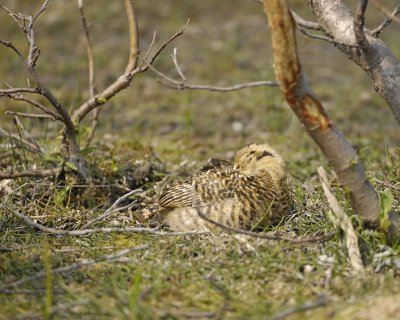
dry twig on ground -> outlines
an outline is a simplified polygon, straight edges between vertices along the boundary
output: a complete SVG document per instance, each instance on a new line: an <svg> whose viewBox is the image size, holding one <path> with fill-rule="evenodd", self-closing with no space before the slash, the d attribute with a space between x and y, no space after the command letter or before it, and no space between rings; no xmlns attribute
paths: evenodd
<svg viewBox="0 0 400 320"><path fill-rule="evenodd" d="M333 230L325 234L321 235L311 236L300 238L296 238L280 235L276 233L272 232L270 233L256 232L235 228L211 219L205 214L201 212L201 208L196 212L200 217L208 222L213 224L217 226L226 232L240 234L256 238L272 240L283 241L289 242L294 244L315 243L328 241L332 238L337 234L337 230Z"/></svg>
<svg viewBox="0 0 400 320"><path fill-rule="evenodd" d="M11 208L4 204L3 203L3 208L10 213L24 221L24 223L33 228L49 234L55 235L74 236L83 236L98 233L125 233L146 234L160 236L180 236L203 235L207 235L211 233L207 231L174 232L160 231L152 228L138 227L109 227L88 229L74 230L68 230L58 229L46 227L40 224L33 221L33 220L19 212L18 210Z"/></svg>
<svg viewBox="0 0 400 320"><path fill-rule="evenodd" d="M144 191L142 189L138 189L129 192L122 196L117 199L104 213L97 217L91 220L85 224L83 225L82 229L86 229L91 225L96 222L102 221L112 214L126 209L130 207L132 203L123 207L117 207L119 204L130 196L136 193Z"/></svg>
<svg viewBox="0 0 400 320"><path fill-rule="evenodd" d="M303 312L321 307L325 306L328 302L326 296L324 295L320 295L316 300L307 302L304 303L293 307L291 307L286 310L275 315L270 318L267 319L271 320L281 320L286 318L296 313Z"/></svg>

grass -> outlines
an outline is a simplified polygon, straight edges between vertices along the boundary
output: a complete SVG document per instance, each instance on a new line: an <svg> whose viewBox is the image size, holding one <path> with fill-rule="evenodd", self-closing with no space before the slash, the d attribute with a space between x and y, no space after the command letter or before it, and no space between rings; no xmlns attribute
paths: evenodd
<svg viewBox="0 0 400 320"><path fill-rule="evenodd" d="M81 237L46 235L30 228L1 207L0 219L0 285L46 270L45 277L25 284L14 291L0 294L0 319L71 319L188 319L192 318L233 319L269 319L293 307L318 300L321 294L328 298L325 306L292 315L291 319L391 319L398 314L399 278L395 263L400 248L395 246L392 256L376 259L383 246L382 235L357 227L357 218L353 216L367 270L359 274L351 273L341 235L321 244L296 245L234 235L174 237L122 234L97 234ZM134 79L130 87L103 106L100 125L92 149L87 149L90 164L101 173L94 179L101 185L119 184L132 189L140 187L148 191L145 196L130 198L139 204L150 199L166 184L191 174L210 156L228 157L244 144L251 142L269 142L284 156L292 178L296 207L292 216L274 229L294 237L321 234L334 228L326 216L329 209L316 174L316 167L327 163L284 102L277 89L259 88L226 94L194 91L174 91L157 84L154 74L146 73ZM273 79L271 54L265 18L257 3L250 1L182 1L179 6L172 1L152 1L137 1L142 50L150 43L153 30L157 28L159 44L191 18L190 27L174 45L178 47L178 58L187 77L192 83L228 85L240 82ZM332 46L299 35L299 47L310 82L334 120L358 151L371 182L378 191L389 189L394 197L393 208L399 210L400 188L399 143L400 139L398 126L382 99L375 94L367 77ZM72 110L87 96L87 76L85 54L76 5L54 2L37 25L37 40L42 50L38 68L57 97ZM11 199L24 213L46 226L75 230L100 214L126 191L116 187L81 188L69 180L57 185L52 180L17 179L7 185L21 188ZM127 52L127 34L122 3L98 0L95 5L88 1L86 5L93 37L97 84L100 89L112 81L124 67ZM47 150L47 157L57 161L59 126L52 123L24 120L24 124ZM97 263L66 274L53 274L48 270L71 264L82 259L99 258L116 251L144 244L150 245L149 249L135 252L115 261ZM26 76L15 57L1 47L0 73L5 81L15 86L26 86ZM126 226L135 223L134 210L119 213L94 226ZM5 16L0 38L13 40L16 45L24 45L13 21ZM2 169L23 167L25 161L45 166L46 160L27 153L23 157L0 163ZM155 66L175 77L173 65L169 57L171 46ZM1 98L0 110L30 111L29 107ZM398 32L394 27L385 32L385 40L399 53ZM336 195L348 214L352 214L345 194L334 184ZM13 6L16 11L29 11L36 5L18 0ZM12 121L1 112L1 124L13 131ZM297 11L308 14L300 1L292 1ZM373 26L383 18L376 15L366 19ZM233 130L234 122L242 123L242 130ZM388 266L375 271L380 262L387 262ZM85 140L84 127L80 139ZM87 120L82 127L91 125Z"/></svg>

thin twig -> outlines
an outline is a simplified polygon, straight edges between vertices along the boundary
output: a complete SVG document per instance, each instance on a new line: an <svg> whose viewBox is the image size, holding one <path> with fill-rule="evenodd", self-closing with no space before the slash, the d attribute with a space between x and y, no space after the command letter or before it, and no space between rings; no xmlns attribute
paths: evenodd
<svg viewBox="0 0 400 320"><path fill-rule="evenodd" d="M22 55L18 49L14 46L12 42L3 40L0 40L0 43L7 47L12 49L19 57L23 62L23 58ZM0 4L0 8L1 7L3 8L5 7L2 7ZM22 91L25 92L29 92L27 91Z"/></svg>
<svg viewBox="0 0 400 320"><path fill-rule="evenodd" d="M20 122L17 116L13 118L14 125L15 125L17 130L20 143L22 144L22 139L23 141L22 134L24 130L25 132L25 129ZM28 168L28 162L26 156L25 149L22 149L22 154L26 171ZM32 143L29 139L27 140L31 143ZM36 147L38 146L34 144ZM10 139L11 141L11 136Z"/></svg>
<svg viewBox="0 0 400 320"><path fill-rule="evenodd" d="M50 0L45 0L41 7L35 16L34 16L32 20L33 20L33 22L45 11L48 5Z"/></svg>
<svg viewBox="0 0 400 320"><path fill-rule="evenodd" d="M49 109L37 101L26 97L21 94L5 94L5 96L16 101L23 101L28 103L39 109L45 113L49 115L54 118L54 119L62 122L64 120L63 119L57 112L53 112L55 111Z"/></svg>
<svg viewBox="0 0 400 320"><path fill-rule="evenodd" d="M50 271L54 274L62 274L74 271L83 267L95 264L101 262L110 262L117 259L122 257L134 251L139 251L147 249L151 246L148 245L140 245L142 246L133 247L126 249L121 250L117 252L107 255L101 257L96 259L84 259L69 265L53 269ZM46 274L46 270L42 270L30 276L24 277L16 281L8 283L0 287L0 293L7 289L19 287L21 285L28 282L43 278Z"/></svg>
<svg viewBox="0 0 400 320"><path fill-rule="evenodd" d="M83 5L83 0L78 0L78 6L80 13L81 20L85 38L85 46L87 54L88 63L89 83L89 98L93 98L97 92L94 81L94 64L93 53L90 34L89 29L87 22ZM86 146L90 145L90 144L93 139L96 130L98 125L98 120L100 109L98 108L94 110L91 121L91 128L89 136L86 143Z"/></svg>
<svg viewBox="0 0 400 320"><path fill-rule="evenodd" d="M38 93L37 89L35 88L10 88L6 89L0 89L0 95L6 94L21 93Z"/></svg>
<svg viewBox="0 0 400 320"><path fill-rule="evenodd" d="M190 18L189 18L184 26L177 32L161 45L160 47L153 56L150 61L147 65L152 65L155 61L159 55L165 48L165 47L178 37L183 34L183 33L187 27L190 21ZM147 66L143 67L146 68L146 67Z"/></svg>
<svg viewBox="0 0 400 320"><path fill-rule="evenodd" d="M34 145L35 145L39 153L43 153L43 150L39 144L29 133L25 128L21 122L18 117L18 115L15 115L14 117L14 121L19 130L20 130L28 141Z"/></svg>
<svg viewBox="0 0 400 320"><path fill-rule="evenodd" d="M204 90L222 92L227 92L239 90L247 88L256 87L267 86L272 87L276 87L279 85L273 81L258 81L238 84L231 86L222 87L222 86L201 85L197 85L191 84L187 82L179 81L171 78L158 70L151 65L147 64L151 71L152 71L156 74L161 77L160 83L172 89L181 90L189 89L192 90Z"/></svg>
<svg viewBox="0 0 400 320"><path fill-rule="evenodd" d="M291 307L286 310L275 315L270 318L271 317L269 317L265 319L272 320L282 320L296 313L310 310L325 306L328 302L326 296L324 295L320 295L316 300L308 302L292 307Z"/></svg>
<svg viewBox="0 0 400 320"><path fill-rule="evenodd" d="M325 194L328 200L330 206L333 212L333 216L330 217L333 223L341 228L345 234L346 238L346 245L351 266L356 271L364 269L359 248L358 243L358 238L354 230L351 220L341 207L332 191L327 178L326 173L323 167L319 167L317 171Z"/></svg>
<svg viewBox="0 0 400 320"><path fill-rule="evenodd" d="M354 31L357 44L360 46L363 51L367 50L369 47L369 43L366 36L364 29L365 14L368 2L368 0L359 0L359 1L354 18Z"/></svg>
<svg viewBox="0 0 400 320"><path fill-rule="evenodd" d="M104 213L97 217L91 220L84 225L83 224L82 229L86 229L91 225L96 222L103 220L112 214L121 210L123 209L121 208L117 208L118 205L123 201L133 194L143 191L142 189L138 189L131 191L124 195L118 198Z"/></svg>
<svg viewBox="0 0 400 320"><path fill-rule="evenodd" d="M297 13L292 10L290 10L290 11L295 22L298 26L313 30L320 31L322 30L322 28L318 23L306 20L298 15L297 14ZM252 0L254 1L261 4L263 3L263 0Z"/></svg>
<svg viewBox="0 0 400 320"><path fill-rule="evenodd" d="M318 23L306 20L298 15L297 13L292 10L291 9L291 13L294 20L297 26L317 31L321 31L323 30L321 26Z"/></svg>
<svg viewBox="0 0 400 320"><path fill-rule="evenodd" d="M86 50L87 54L88 63L89 83L89 92L91 98L95 95L94 72L94 66L93 53L90 34L85 14L83 4L83 0L78 0L78 6L80 14L81 21L84 33L85 45Z"/></svg>
<svg viewBox="0 0 400 320"><path fill-rule="evenodd" d="M321 40L338 45L351 47L354 48L361 48L359 45L349 44L337 41L333 39L328 37L315 34L308 33L306 30L299 28L297 28L300 32L309 37L313 39Z"/></svg>
<svg viewBox="0 0 400 320"><path fill-rule="evenodd" d="M161 45L161 46L152 57L148 63L142 63L137 67L129 73L125 73L122 75L110 85L100 93L89 99L85 102L77 109L74 112L72 117L74 121L78 123L85 117L87 113L105 103L116 94L120 91L128 87L133 77L137 74L147 71L149 64L152 65L158 56L165 48L169 44L175 39L179 36L183 34L183 32L187 26L188 21L181 29ZM148 52L150 52L152 47L151 45Z"/></svg>
<svg viewBox="0 0 400 320"><path fill-rule="evenodd" d="M388 10L384 7L384 5L383 7L379 1L373 0L374 4L388 16L378 27L368 33L375 38L378 38L381 33L392 21L397 19L398 20L399 19L395 17L400 13L400 1L395 8L391 13L386 11ZM400 20L397 22L400 23Z"/></svg>
<svg viewBox="0 0 400 320"><path fill-rule="evenodd" d="M6 111L5 113L6 115L10 115L22 117L36 119L45 119L56 120L53 116L45 114L35 114L18 112L10 111Z"/></svg>
<svg viewBox="0 0 400 320"><path fill-rule="evenodd" d="M207 235L211 233L207 231L176 232L171 232L159 231L151 228L135 227L126 227L104 228L85 229L77 230L63 230L51 228L46 227L40 224L33 221L29 218L16 210L4 206L9 212L23 220L26 224L34 228L43 232L56 235L82 236L97 233L124 233L147 234L161 236L176 236L199 235Z"/></svg>
<svg viewBox="0 0 400 320"><path fill-rule="evenodd" d="M18 171L8 172L0 172L0 180L7 179L13 179L21 177L35 177L42 178L57 175L60 169L54 168L55 169L31 170Z"/></svg>
<svg viewBox="0 0 400 320"><path fill-rule="evenodd" d="M9 137L13 140L12 141L18 144L18 146L20 146L27 149L28 150L33 153L40 153L41 151L42 150L38 149L36 145L30 142L25 139L20 139L20 137L16 135L9 133L5 130L0 127L0 136L7 137Z"/></svg>
<svg viewBox="0 0 400 320"><path fill-rule="evenodd" d="M155 31L154 30L152 40L146 53L143 59L142 60L141 64L139 68L140 70L145 64L146 61L147 63L148 57L149 57L152 50L155 44L156 36L157 32Z"/></svg>
<svg viewBox="0 0 400 320"><path fill-rule="evenodd" d="M337 230L334 230L322 235L317 236L313 236L301 238L295 238L278 235L274 233L270 233L254 232L246 230L236 228L232 227L211 219L203 213L202 213L200 209L196 210L198 215L203 219L219 227L223 230L232 233L236 233L258 238L281 241L285 241L296 244L301 244L315 242L322 242L327 241L333 237L337 234Z"/></svg>
<svg viewBox="0 0 400 320"><path fill-rule="evenodd" d="M171 54L172 59L175 66L175 68L177 71L182 80L183 84L184 83L186 82L186 78L183 73L178 63L177 56L177 48L174 48L173 50L173 54Z"/></svg>
<svg viewBox="0 0 400 320"><path fill-rule="evenodd" d="M125 72L126 74L132 72L137 66L139 55L139 40L137 20L132 0L125 0L124 2L127 15L128 19L129 30L130 40L130 51L128 61Z"/></svg>

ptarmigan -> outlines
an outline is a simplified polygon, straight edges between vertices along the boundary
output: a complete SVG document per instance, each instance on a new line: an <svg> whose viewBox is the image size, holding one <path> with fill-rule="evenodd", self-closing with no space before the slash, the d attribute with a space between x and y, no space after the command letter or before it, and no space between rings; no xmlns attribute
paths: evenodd
<svg viewBox="0 0 400 320"><path fill-rule="evenodd" d="M199 216L198 211L212 220L232 227L249 230L265 227L279 222L288 212L290 201L290 193L288 179L281 156L267 144L251 144L244 147L237 152L234 158L233 164L223 159L212 159L198 172L185 181L172 186L164 190L156 202L145 209L144 214L147 217L153 216L171 229L176 231L207 230L218 232L220 228L211 223L206 221Z"/></svg>

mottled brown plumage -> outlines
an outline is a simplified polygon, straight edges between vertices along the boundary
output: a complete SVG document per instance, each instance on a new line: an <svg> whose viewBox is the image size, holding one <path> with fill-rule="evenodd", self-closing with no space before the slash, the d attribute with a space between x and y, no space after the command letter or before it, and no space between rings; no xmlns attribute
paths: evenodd
<svg viewBox="0 0 400 320"><path fill-rule="evenodd" d="M222 159L211 159L202 169L187 180L167 188L154 204L145 209L144 215L148 217L153 216L161 220L173 230L180 230L209 229L215 231L219 229L215 226L198 216L199 211L211 219L232 227L244 229L253 229L257 227L264 227L278 222L287 214L290 201L290 195L287 178L282 157L267 144L250 144L237 152L232 164Z"/></svg>

